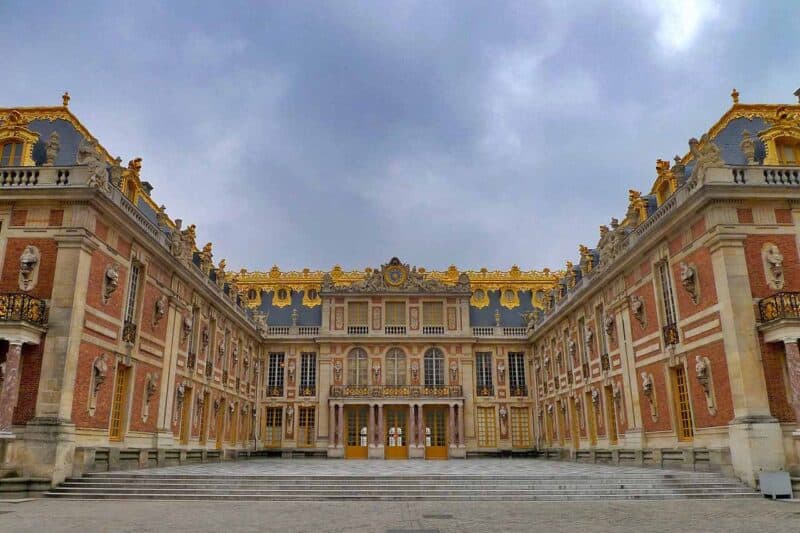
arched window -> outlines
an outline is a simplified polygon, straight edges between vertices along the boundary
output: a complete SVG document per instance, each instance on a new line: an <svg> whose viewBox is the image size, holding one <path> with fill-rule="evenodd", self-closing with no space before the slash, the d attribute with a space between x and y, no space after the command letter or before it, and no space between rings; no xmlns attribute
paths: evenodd
<svg viewBox="0 0 800 533"><path fill-rule="evenodd" d="M439 348L429 348L424 355L424 382L425 386L444 386L444 356L442 352Z"/></svg>
<svg viewBox="0 0 800 533"><path fill-rule="evenodd" d="M367 376L368 378L368 366L367 355L364 349L360 348L355 348L348 354L348 384L352 386L364 386L368 385Z"/></svg>
<svg viewBox="0 0 800 533"><path fill-rule="evenodd" d="M22 162L23 147L24 147L22 142L12 140L0 146L0 166L4 167L11 166L21 166Z"/></svg>
<svg viewBox="0 0 800 533"><path fill-rule="evenodd" d="M395 386L401 386L406 384L406 355L400 348L391 348L387 354L385 366L386 370L386 385Z"/></svg>

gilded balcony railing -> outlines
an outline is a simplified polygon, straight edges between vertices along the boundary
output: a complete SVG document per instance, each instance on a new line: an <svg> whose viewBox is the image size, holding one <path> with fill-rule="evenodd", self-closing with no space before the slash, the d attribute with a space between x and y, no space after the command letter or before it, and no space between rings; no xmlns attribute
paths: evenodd
<svg viewBox="0 0 800 533"><path fill-rule="evenodd" d="M769 322L774 320L790 318L796 319L800 319L800 293L796 292L778 292L759 301L758 305L761 322Z"/></svg>
<svg viewBox="0 0 800 533"><path fill-rule="evenodd" d="M132 322L125 322L123 327L122 338L123 341L131 344L135 343L138 325Z"/></svg>
<svg viewBox="0 0 800 533"><path fill-rule="evenodd" d="M511 386L510 389L510 397L524 397L528 396L528 390L527 386Z"/></svg>
<svg viewBox="0 0 800 533"><path fill-rule="evenodd" d="M422 386L418 385L398 386L382 385L370 386L339 386L333 385L330 390L330 398L342 398L460 398L463 396L462 387L457 385L443 386Z"/></svg>
<svg viewBox="0 0 800 533"><path fill-rule="evenodd" d="M269 397L282 397L284 393L283 390L283 386L268 386L266 390L266 396Z"/></svg>
<svg viewBox="0 0 800 533"><path fill-rule="evenodd" d="M299 390L299 396L306 397L311 397L316 395L316 387L314 386L306 386L302 387L302 385Z"/></svg>
<svg viewBox="0 0 800 533"><path fill-rule="evenodd" d="M34 298L27 294L21 293L9 293L5 294L0 294L0 321L7 322L27 322L34 325L41 326L46 325L48 320L46 304L44 300Z"/></svg>
<svg viewBox="0 0 800 533"><path fill-rule="evenodd" d="M663 327L663 333L664 343L668 346L678 344L679 340L679 336L678 331L677 324L670 324Z"/></svg>
<svg viewBox="0 0 800 533"><path fill-rule="evenodd" d="M477 391L477 396L492 396L494 395L494 391L493 386L489 385L479 385L477 388L476 393Z"/></svg>

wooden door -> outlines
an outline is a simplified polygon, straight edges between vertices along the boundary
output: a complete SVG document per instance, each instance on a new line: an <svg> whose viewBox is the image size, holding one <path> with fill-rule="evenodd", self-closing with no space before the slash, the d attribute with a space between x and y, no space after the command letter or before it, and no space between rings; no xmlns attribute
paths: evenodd
<svg viewBox="0 0 800 533"><path fill-rule="evenodd" d="M180 444L188 444L191 430L192 396L192 388L188 387L185 390L183 400L181 407L180 436Z"/></svg>
<svg viewBox="0 0 800 533"><path fill-rule="evenodd" d="M409 410L408 406L385 406L385 418L384 425L385 429L384 442L386 459L408 459L408 414Z"/></svg>
<svg viewBox="0 0 800 533"><path fill-rule="evenodd" d="M350 459L366 459L368 455L369 440L368 429L369 425L368 420L370 413L370 408L366 406L345 406L345 419L346 423L345 436L345 458Z"/></svg>
<svg viewBox="0 0 800 533"><path fill-rule="evenodd" d="M447 459L448 455L447 444L448 439L447 430L447 406L424 406L425 436L425 459Z"/></svg>

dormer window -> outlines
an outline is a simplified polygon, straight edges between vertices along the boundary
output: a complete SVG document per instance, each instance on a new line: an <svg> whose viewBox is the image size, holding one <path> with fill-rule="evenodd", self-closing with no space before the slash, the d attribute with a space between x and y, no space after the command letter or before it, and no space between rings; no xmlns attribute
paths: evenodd
<svg viewBox="0 0 800 533"><path fill-rule="evenodd" d="M793 165L800 163L800 139L786 138L776 140L776 148L779 161L780 164Z"/></svg>
<svg viewBox="0 0 800 533"><path fill-rule="evenodd" d="M24 146L23 142L11 141L4 144L0 150L0 167L21 166Z"/></svg>

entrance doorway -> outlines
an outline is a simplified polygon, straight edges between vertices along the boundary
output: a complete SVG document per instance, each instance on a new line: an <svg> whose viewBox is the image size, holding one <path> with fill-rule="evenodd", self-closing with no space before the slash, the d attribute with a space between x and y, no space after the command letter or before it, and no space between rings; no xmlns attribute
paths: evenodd
<svg viewBox="0 0 800 533"><path fill-rule="evenodd" d="M346 431L345 450L345 458L350 459L367 459L369 442L368 431L368 417L370 414L370 408L366 406L347 406L345 409Z"/></svg>
<svg viewBox="0 0 800 533"><path fill-rule="evenodd" d="M384 446L385 444L385 459L408 459L408 414L409 408L406 406L385 406L385 424L386 432Z"/></svg>
<svg viewBox="0 0 800 533"><path fill-rule="evenodd" d="M447 459L448 455L447 444L447 410L446 406L424 406L425 435L425 459Z"/></svg>

